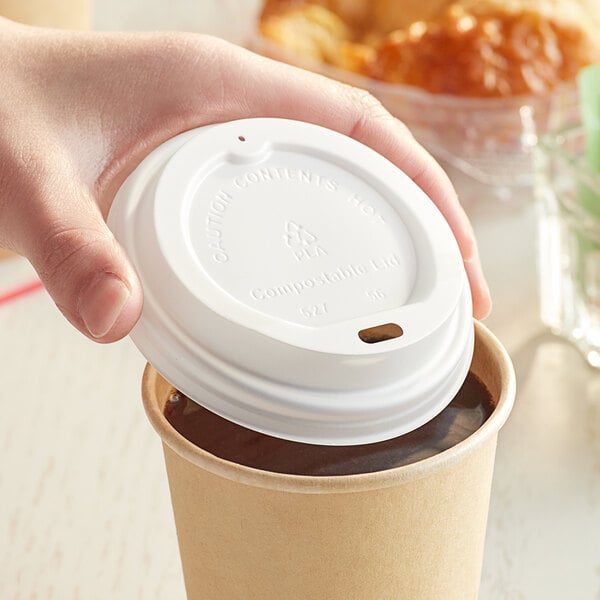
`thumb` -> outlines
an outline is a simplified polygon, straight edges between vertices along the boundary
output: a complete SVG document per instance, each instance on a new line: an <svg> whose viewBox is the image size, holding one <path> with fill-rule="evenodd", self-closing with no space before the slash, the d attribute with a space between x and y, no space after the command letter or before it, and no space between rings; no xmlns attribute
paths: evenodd
<svg viewBox="0 0 600 600"><path fill-rule="evenodd" d="M74 326L93 340L105 343L115 341L127 335L138 320L142 305L142 293L139 281L123 250L109 230L97 205L88 190L67 190L60 186L68 195L59 201L52 197L35 203L31 210L35 213L21 220L23 252L30 260L59 309Z"/></svg>

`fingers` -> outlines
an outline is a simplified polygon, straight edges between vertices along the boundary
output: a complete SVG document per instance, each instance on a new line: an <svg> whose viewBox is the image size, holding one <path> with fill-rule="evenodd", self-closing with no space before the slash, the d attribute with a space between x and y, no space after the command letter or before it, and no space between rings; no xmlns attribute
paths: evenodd
<svg viewBox="0 0 600 600"><path fill-rule="evenodd" d="M489 291L481 268L473 230L447 175L427 151L417 143L404 125L396 119L370 94L314 74L297 69L239 50L229 50L237 56L229 61L234 67L219 71L227 74L218 91L225 104L223 109L231 119L258 116L282 117L301 120L332 128L369 146L393 162L418 184L437 206L448 222L457 240L472 289L475 317L482 318L488 314L491 306ZM239 97L243 93L244 102L227 100Z"/></svg>
<svg viewBox="0 0 600 600"><path fill-rule="evenodd" d="M88 192L75 184L57 179L46 194L30 198L27 206L19 216L19 250L28 257L58 307L71 323L91 339L101 342L112 342L127 335L139 317L142 304L142 293L137 277L121 248L107 227L97 206Z"/></svg>
<svg viewBox="0 0 600 600"><path fill-rule="evenodd" d="M72 39L72 44L83 43L83 38L76 34L30 29L23 26L23 34L2 38L3 64L6 68L5 86L0 97L0 112L10 127L5 127L0 138L0 243L15 250L30 260L56 304L69 321L90 338L102 342L112 342L126 335L138 319L142 304L142 294L137 277L121 248L105 224L95 198L94 165L106 160L104 146L106 142L96 111L80 112L84 91L89 91L98 105L105 100L88 88L90 80L99 79L88 64L89 82L73 66L81 63L81 56L62 47L62 41ZM117 111L120 105L113 101L111 110ZM86 138L86 127L95 133Z"/></svg>
<svg viewBox="0 0 600 600"><path fill-rule="evenodd" d="M464 260L465 268L472 292L473 304L473 315L476 319L481 320L485 319L490 313L492 308L492 302L490 292L482 270L481 262L476 248L475 253L473 257L467 260Z"/></svg>

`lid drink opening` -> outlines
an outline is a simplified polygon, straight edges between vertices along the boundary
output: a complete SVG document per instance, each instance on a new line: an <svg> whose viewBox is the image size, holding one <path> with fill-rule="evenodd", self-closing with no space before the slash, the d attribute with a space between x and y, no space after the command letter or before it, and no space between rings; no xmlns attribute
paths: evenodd
<svg viewBox="0 0 600 600"><path fill-rule="evenodd" d="M397 338L403 335L403 329L398 325L394 323L389 323L380 325L358 331L359 338L364 342L370 344L378 343L384 341Z"/></svg>

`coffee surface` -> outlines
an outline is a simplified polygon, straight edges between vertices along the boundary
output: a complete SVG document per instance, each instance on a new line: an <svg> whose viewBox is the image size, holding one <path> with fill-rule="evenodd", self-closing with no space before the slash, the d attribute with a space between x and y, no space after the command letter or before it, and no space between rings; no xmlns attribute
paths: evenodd
<svg viewBox="0 0 600 600"><path fill-rule="evenodd" d="M256 432L226 420L199 405L179 392L174 392L167 401L164 411L166 418L175 429L195 445L218 457L243 465L267 471L301 475L323 476L356 474L380 471L413 463L440 453L463 441L481 427L494 410L491 394L476 376L470 372L462 387L451 403L436 417L415 431L386 441L355 446L323 446L284 440Z"/></svg>

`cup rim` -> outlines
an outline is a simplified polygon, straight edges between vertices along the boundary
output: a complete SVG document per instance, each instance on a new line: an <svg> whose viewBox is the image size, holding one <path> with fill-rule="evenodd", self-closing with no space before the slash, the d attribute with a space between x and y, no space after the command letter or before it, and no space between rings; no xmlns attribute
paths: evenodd
<svg viewBox="0 0 600 600"><path fill-rule="evenodd" d="M142 394L145 411L153 427L167 446L182 458L213 474L243 484L280 491L299 493L350 493L390 487L409 481L420 479L443 468L451 467L477 448L493 438L505 423L513 406L516 388L515 373L507 352L490 330L479 322L475 321L476 340L489 348L499 369L499 378L504 383L495 409L483 425L473 434L451 448L433 456L410 464L380 471L359 474L327 476L295 475L262 470L232 462L214 455L195 445L174 429L168 421L159 406L155 392L155 384L160 375L149 363L145 368L142 381Z"/></svg>

